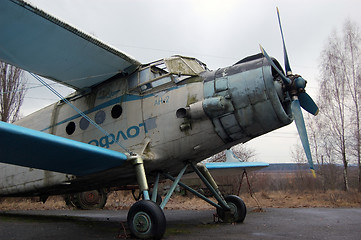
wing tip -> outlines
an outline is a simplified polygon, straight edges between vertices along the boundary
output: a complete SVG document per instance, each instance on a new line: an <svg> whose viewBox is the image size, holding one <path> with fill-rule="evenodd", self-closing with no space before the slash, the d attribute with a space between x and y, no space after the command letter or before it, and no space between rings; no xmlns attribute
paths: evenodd
<svg viewBox="0 0 361 240"><path fill-rule="evenodd" d="M312 176L315 178L316 178L316 174L314 169L311 169Z"/></svg>

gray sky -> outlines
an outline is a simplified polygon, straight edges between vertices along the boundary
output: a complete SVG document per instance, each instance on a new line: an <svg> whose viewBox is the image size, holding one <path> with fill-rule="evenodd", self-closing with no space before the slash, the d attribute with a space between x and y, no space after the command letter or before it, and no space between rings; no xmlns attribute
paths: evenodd
<svg viewBox="0 0 361 240"><path fill-rule="evenodd" d="M361 27L361 1L319 0L315 1L267 0L258 1L254 0L224 0L220 1L204 0L182 0L178 1L168 0L121 0L28 0L33 4L79 29L91 34L106 43L132 56L143 63L149 62L176 54L196 57L207 64L210 69L228 66L247 56L260 52L259 43L263 46L269 54L283 63L283 51L275 6L279 7L284 34L290 61L293 72L302 75L308 82L306 90L316 101L319 76L318 66L320 54L328 38L334 29L341 32L343 24L347 18L355 22ZM256 150L258 161L272 162L290 162L291 150L298 141L298 137L295 125L293 124L253 140L246 145ZM43 87L37 87L38 83L29 77L30 86L35 88L29 89L22 110L22 114L26 115L58 100L55 96ZM60 85L56 88L65 95L73 91ZM308 113L304 112L305 118Z"/></svg>

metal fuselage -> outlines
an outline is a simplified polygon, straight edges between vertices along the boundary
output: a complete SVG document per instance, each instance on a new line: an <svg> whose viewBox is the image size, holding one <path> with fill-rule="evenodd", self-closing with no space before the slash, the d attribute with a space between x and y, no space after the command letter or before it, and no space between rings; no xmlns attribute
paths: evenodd
<svg viewBox="0 0 361 240"><path fill-rule="evenodd" d="M67 98L111 135L106 136L69 106L61 101L38 111L20 120L16 124L33 129L118 151L125 152L115 141L119 141L127 150L143 155L148 180L152 181L152 174L158 171L168 172L174 175L182 168L187 161L198 162L220 151L284 126L292 122L290 111L290 100L282 88L282 83L277 74L263 57L257 55L244 59L235 65L213 71L205 70L195 74L190 74L179 65L179 74L165 71L161 66L164 62L160 61L155 64L144 65L130 76L117 76L95 87L85 94L76 92ZM124 185L136 183L135 174L130 163L128 167L110 170L92 176L78 177L65 174L4 164L0 164L0 196L48 195L87 190L105 187ZM189 62L193 59L183 58Z"/></svg>

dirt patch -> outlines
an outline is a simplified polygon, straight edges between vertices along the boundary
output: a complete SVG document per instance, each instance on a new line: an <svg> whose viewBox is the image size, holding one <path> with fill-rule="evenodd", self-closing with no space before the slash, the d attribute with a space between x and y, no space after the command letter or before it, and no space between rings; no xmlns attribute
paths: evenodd
<svg viewBox="0 0 361 240"><path fill-rule="evenodd" d="M255 195L258 200L263 208L269 207L278 208L295 208L322 207L329 207L333 208L340 207L361 207L361 193L353 191L348 192L340 191L314 192L293 193L283 192L278 191L276 192L266 192L256 193ZM256 207L255 201L248 195L244 195L244 200L250 206Z"/></svg>
<svg viewBox="0 0 361 240"><path fill-rule="evenodd" d="M259 192L254 194L256 200L247 193L241 194L241 197L245 202L248 208L275 208L328 207L332 208L343 207L361 207L361 193L354 191L345 192L341 191L313 192L293 193L278 191L268 191L266 192ZM61 196L51 196L45 203L39 202L39 198L0 198L0 210L39 210L62 209L71 209L65 203ZM186 196L176 195L170 199L170 200L165 209L181 209L198 210L215 209L210 205L197 197L191 196ZM109 194L107 203L105 209L111 210L124 209L129 209L135 201L130 193L125 191L117 191Z"/></svg>

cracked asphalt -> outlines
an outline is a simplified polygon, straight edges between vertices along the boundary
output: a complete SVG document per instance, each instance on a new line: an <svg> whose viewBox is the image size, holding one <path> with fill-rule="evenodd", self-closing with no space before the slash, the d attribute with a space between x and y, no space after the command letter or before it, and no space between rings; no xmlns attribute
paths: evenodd
<svg viewBox="0 0 361 240"><path fill-rule="evenodd" d="M248 212L244 224L224 224L213 222L213 211L175 210L166 210L167 228L164 239L239 239L324 239L331 240L336 239L361 240L361 208L269 208L262 212ZM112 211L106 210L86 211L64 210L46 210L42 211L0 211L0 239L15 240L49 240L70 240L74 239L81 240L97 239L98 240L123 239L128 232L126 224L127 211Z"/></svg>

